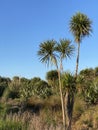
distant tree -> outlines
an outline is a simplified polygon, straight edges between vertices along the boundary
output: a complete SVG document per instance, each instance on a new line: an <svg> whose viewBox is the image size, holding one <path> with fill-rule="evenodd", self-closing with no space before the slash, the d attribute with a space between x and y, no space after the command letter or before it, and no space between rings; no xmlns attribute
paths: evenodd
<svg viewBox="0 0 98 130"><path fill-rule="evenodd" d="M96 67L95 70L95 76L97 76L98 78L98 67Z"/></svg>
<svg viewBox="0 0 98 130"><path fill-rule="evenodd" d="M46 79L49 80L58 80L58 74L57 70L52 70L46 73Z"/></svg>
<svg viewBox="0 0 98 130"><path fill-rule="evenodd" d="M13 77L13 81L17 82L16 81L18 82L20 78L21 77L15 76Z"/></svg>
<svg viewBox="0 0 98 130"><path fill-rule="evenodd" d="M77 79L78 89L82 95L84 95L84 91L86 91L89 87L89 85L90 87L92 83L95 78L95 73L93 69L91 68L88 68L81 70L79 74L78 75Z"/></svg>
<svg viewBox="0 0 98 130"><path fill-rule="evenodd" d="M48 82L48 83L52 88L54 94L58 94L59 90L58 92L58 74L57 70L52 70L46 73L46 79Z"/></svg>
<svg viewBox="0 0 98 130"><path fill-rule="evenodd" d="M34 86L34 84L35 84L40 81L42 80L38 77L35 77L30 80L30 84Z"/></svg>
<svg viewBox="0 0 98 130"><path fill-rule="evenodd" d="M20 78L18 76L14 76L10 83L9 84L9 93L8 97L11 98L15 99L13 98L19 98L19 90L21 86L20 82Z"/></svg>
<svg viewBox="0 0 98 130"><path fill-rule="evenodd" d="M33 96L36 95L36 91L35 93L36 88L36 84L41 81L41 78L37 77L35 77L30 80L30 85L32 88L31 92Z"/></svg>
<svg viewBox="0 0 98 130"><path fill-rule="evenodd" d="M0 75L0 98L2 96L5 90L8 86L9 83L11 82L10 78L1 77Z"/></svg>
<svg viewBox="0 0 98 130"><path fill-rule="evenodd" d="M21 77L20 80L21 83L26 82L28 82L29 84L30 80L24 77Z"/></svg>
<svg viewBox="0 0 98 130"><path fill-rule="evenodd" d="M83 76L86 80L90 81L91 79L91 81L95 78L95 74L94 69L90 68L86 68L86 69L81 70L79 74L79 75Z"/></svg>

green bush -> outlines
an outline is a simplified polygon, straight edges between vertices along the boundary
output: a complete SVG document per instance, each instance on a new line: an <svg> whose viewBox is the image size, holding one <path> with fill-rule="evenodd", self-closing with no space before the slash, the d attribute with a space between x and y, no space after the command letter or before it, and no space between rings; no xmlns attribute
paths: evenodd
<svg viewBox="0 0 98 130"><path fill-rule="evenodd" d="M8 83L10 83L10 79L9 78L5 78L0 76L0 97L2 97L3 93L8 86Z"/></svg>
<svg viewBox="0 0 98 130"><path fill-rule="evenodd" d="M84 93L85 101L89 103L90 104L96 104L98 101L98 82L93 81L93 83L89 86L88 87L85 91Z"/></svg>

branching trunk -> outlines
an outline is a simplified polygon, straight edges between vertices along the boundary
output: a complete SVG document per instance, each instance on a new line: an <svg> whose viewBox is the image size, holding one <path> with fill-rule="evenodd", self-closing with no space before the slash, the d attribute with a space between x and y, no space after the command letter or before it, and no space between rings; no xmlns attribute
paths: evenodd
<svg viewBox="0 0 98 130"><path fill-rule="evenodd" d="M73 111L74 99L74 94L71 94L70 96L70 92L67 91L65 97L65 106L66 120L67 126L66 130L71 130L72 118Z"/></svg>

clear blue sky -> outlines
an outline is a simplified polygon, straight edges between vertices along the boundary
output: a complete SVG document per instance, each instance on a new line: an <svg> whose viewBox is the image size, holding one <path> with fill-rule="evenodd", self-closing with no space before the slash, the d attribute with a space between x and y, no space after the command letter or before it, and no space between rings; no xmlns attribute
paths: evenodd
<svg viewBox="0 0 98 130"><path fill-rule="evenodd" d="M0 75L3 76L12 78L14 76L26 77L27 78L40 77L44 79L47 71L48 71L54 68L47 68L44 64L40 63L38 58L37 55L38 48L40 43L46 40L53 39L57 40L57 41L61 38L67 38L71 40L74 45L74 39L72 35L69 30L69 23L71 16L73 16L76 12L80 11L81 13L85 13L93 22L92 26L93 30L92 36L89 37L84 39L81 45L80 62L79 66L79 70L83 69L84 68L90 67L94 68L94 67L98 66L98 11L97 13L98 7L98 1L96 0L0 0ZM65 70L69 70L74 73L75 69L76 57L75 55L71 60L66 60L64 63L64 68Z"/></svg>

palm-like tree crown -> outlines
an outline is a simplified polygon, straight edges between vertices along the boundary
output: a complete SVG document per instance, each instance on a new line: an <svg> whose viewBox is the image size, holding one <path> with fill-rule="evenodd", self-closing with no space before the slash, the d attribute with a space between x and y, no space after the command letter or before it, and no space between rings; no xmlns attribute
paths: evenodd
<svg viewBox="0 0 98 130"><path fill-rule="evenodd" d="M75 13L77 14L75 15L71 18L70 25L70 30L73 34L75 37L75 41L78 43L80 43L83 37L88 36L89 36L91 31L92 31L91 27L91 23L92 23L88 17L84 14L77 12L79 13Z"/></svg>
<svg viewBox="0 0 98 130"><path fill-rule="evenodd" d="M61 59L67 58L68 57L69 59L72 55L74 50L74 46L72 44L71 46L71 41L70 40L62 39L61 38L60 43L58 43L55 49L60 55Z"/></svg>
<svg viewBox="0 0 98 130"><path fill-rule="evenodd" d="M60 60L60 64L62 65L62 60L65 58L69 58L72 56L74 49L74 47L75 46L71 45L71 41L69 40L63 39L62 38L58 44L57 42L53 40L49 40L44 42L40 44L38 54L39 57L41 62L47 64L49 67L49 63L56 65L57 69L58 67L57 58L61 59Z"/></svg>
<svg viewBox="0 0 98 130"><path fill-rule="evenodd" d="M46 41L40 44L38 54L39 57L41 62L47 64L48 66L50 62L54 64L57 64L56 58L54 53L55 49L56 41L52 40L47 40L49 41Z"/></svg>
<svg viewBox="0 0 98 130"><path fill-rule="evenodd" d="M70 93L75 93L76 91L76 85L75 87L76 83L75 85L75 79L73 75L69 72L65 72L67 73L63 73L62 76L62 81L63 85L67 91L68 90Z"/></svg>

